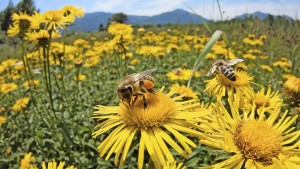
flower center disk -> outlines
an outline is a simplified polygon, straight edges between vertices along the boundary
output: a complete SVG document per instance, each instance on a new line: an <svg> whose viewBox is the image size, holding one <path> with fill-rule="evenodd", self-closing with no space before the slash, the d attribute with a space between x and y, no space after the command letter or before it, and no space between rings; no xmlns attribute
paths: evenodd
<svg viewBox="0 0 300 169"><path fill-rule="evenodd" d="M138 96L136 101L135 101L133 105L129 106L126 107L121 101L120 105L120 109L119 113L127 125L136 125L141 128L145 128L162 126L169 118L171 116L176 113L176 105L174 101L167 95L160 93L162 92L157 92L156 94L148 93L144 94L147 106L145 108L144 103L144 101L142 96Z"/></svg>
<svg viewBox="0 0 300 169"><path fill-rule="evenodd" d="M268 107L270 105L269 101L266 96L262 95L264 94L257 93L255 96L255 100L254 100L256 105L259 106L263 106Z"/></svg>
<svg viewBox="0 0 300 169"><path fill-rule="evenodd" d="M256 120L251 120L247 121L243 121L238 124L235 131L234 136L234 143L246 158L253 159L262 163L266 165L272 164L272 158L278 156L281 151L281 136L268 124L264 121Z"/></svg>

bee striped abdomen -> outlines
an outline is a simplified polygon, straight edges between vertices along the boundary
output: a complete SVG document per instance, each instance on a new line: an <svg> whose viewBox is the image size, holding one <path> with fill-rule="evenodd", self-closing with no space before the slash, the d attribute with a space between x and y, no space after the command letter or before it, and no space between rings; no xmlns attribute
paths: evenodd
<svg viewBox="0 0 300 169"><path fill-rule="evenodd" d="M224 65L220 67L221 72L223 73L225 77L226 77L230 80L232 81L236 81L236 76L234 72L232 67L228 65Z"/></svg>

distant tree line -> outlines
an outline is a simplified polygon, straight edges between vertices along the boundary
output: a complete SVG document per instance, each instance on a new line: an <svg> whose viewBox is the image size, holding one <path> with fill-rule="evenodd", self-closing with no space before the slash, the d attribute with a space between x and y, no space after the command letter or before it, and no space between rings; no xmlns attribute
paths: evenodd
<svg viewBox="0 0 300 169"><path fill-rule="evenodd" d="M0 24L1 30L6 31L8 30L9 26L12 22L11 17L13 13L17 12L17 13L21 12L25 12L29 15L32 15L34 11L38 11L35 6L34 4L34 0L22 0L16 5L13 4L11 0L10 0L7 7L2 11L0 11Z"/></svg>
<svg viewBox="0 0 300 169"><path fill-rule="evenodd" d="M99 24L99 31L102 32L100 31L105 31L110 24L114 22L123 23L124 23L128 20L128 16L125 14L121 12L119 13L117 13L113 14L111 18L109 18L105 29L103 25L104 24Z"/></svg>

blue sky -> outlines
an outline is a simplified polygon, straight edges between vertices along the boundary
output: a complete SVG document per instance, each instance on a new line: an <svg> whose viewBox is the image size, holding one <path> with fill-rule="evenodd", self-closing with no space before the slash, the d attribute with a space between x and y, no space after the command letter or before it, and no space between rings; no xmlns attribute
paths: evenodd
<svg viewBox="0 0 300 169"><path fill-rule="evenodd" d="M207 18L216 20L220 19L220 15L217 4L217 0L34 0L36 7L42 12L49 10L59 9L66 5L72 5L79 6L85 8L85 12L94 12L98 11L115 13L118 12L122 12L126 14L141 15L145 15L149 16L154 15L173 10L179 8L192 12L190 8L191 8L198 14ZM300 5L299 0L231 0L219 0L221 8L223 12L223 18L228 19L233 17L247 12L252 13L256 11L260 11L277 15L288 15L294 18L300 18ZM9 0L1 0L0 10L3 10L8 4ZM11 0L16 5L20 0Z"/></svg>

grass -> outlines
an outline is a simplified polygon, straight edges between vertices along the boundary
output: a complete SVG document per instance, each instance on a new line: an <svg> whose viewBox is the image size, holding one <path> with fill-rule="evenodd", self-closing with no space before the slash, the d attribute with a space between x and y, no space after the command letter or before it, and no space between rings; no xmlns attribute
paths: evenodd
<svg viewBox="0 0 300 169"><path fill-rule="evenodd" d="M163 86L169 87L175 83L187 85L187 81L169 81L166 74L176 68L192 69L197 58L203 48L195 48L196 45L205 45L211 35L202 25L170 25L170 27L150 28L145 33L153 30L153 37L149 36L148 45L163 46L166 56L155 55L149 56L143 56L138 53L138 40L126 44L128 53L132 53L133 57L122 61L121 57L123 53L117 44L108 50L103 46L114 37L105 32L81 33L67 33L66 37L54 41L65 42L67 46L74 46L73 41L83 39L88 43L87 47L76 46L70 57L82 57L85 64L89 57L88 52L93 51L97 53L92 56L100 57L99 61L95 66L89 67L84 66L76 68L72 60L67 60L58 64L49 65L48 73L49 77L47 83L43 74L47 69L42 68L41 74L33 73L33 79L40 80L41 84L39 88L30 90L23 88L22 84L27 80L23 72L18 72L14 74L7 72L0 73L0 84L6 82L13 82L18 85L18 89L10 94L1 94L0 115L7 117L7 122L0 127L0 168L18 168L23 155L27 152L32 152L38 165L44 160L49 161L53 158L64 161L68 164L74 164L78 168L115 168L112 159L107 161L98 157L97 146L104 139L105 135L95 140L91 138L93 127L98 123L91 118L95 105L117 105L119 101L116 92L119 79L125 75L153 68L158 68L157 72L153 75L156 80L156 91ZM241 58L250 49L256 49L261 53L254 53L257 59L245 59L245 63L248 67L247 72L254 77L254 82L266 86L271 84L273 90L278 90L283 94L282 85L284 81L282 74L290 74L299 77L300 73L297 63L299 63L299 55L300 27L299 22L288 22L284 20L276 20L272 23L265 21L255 20L237 21L212 22L209 26L211 30L222 30L224 34L223 39L217 43L225 48L231 48L237 58ZM176 160L181 161L188 167L213 164L229 157L227 153L204 146L198 145L193 154L188 160L176 156ZM21 42L17 39L8 39L2 31L1 38L5 43L0 45L1 52L0 60L4 61L10 58L22 59L21 53ZM212 78L204 76L211 66L212 60L205 59L200 69L201 77L192 79L191 88L199 93L199 100L208 103L214 99L204 92L205 86L204 80ZM250 46L241 41L250 34L254 34L257 38L263 34L267 37L262 46ZM12 110L15 101L22 97L29 97L31 101L29 105L20 112ZM285 70L271 65L282 57L292 62L290 70ZM128 157L125 167L131 168L136 166L136 148L133 148ZM166 49L169 44L175 44L179 47L185 45L189 46L190 50L181 50L174 48L168 51ZM74 78L79 74L86 74L86 80L76 82ZM259 67L263 64L271 66L274 71L268 72ZM37 49L32 45L27 43L26 52L31 53ZM288 107L291 115L297 114L292 107ZM266 61L258 58L263 55L270 56ZM135 65L129 64L134 59L138 59L139 63ZM151 37L161 38L153 44ZM192 41L185 40L189 36L193 37ZM63 80L56 76L63 73ZM135 39L139 37L135 28ZM225 56L219 54L215 56L220 58ZM261 87L253 85L257 91ZM11 78L10 76L17 76L19 73L20 77ZM31 69L36 69L35 65L31 65ZM51 86L51 91L47 90ZM96 39L91 40L92 36ZM8 148L12 151L7 152Z"/></svg>

